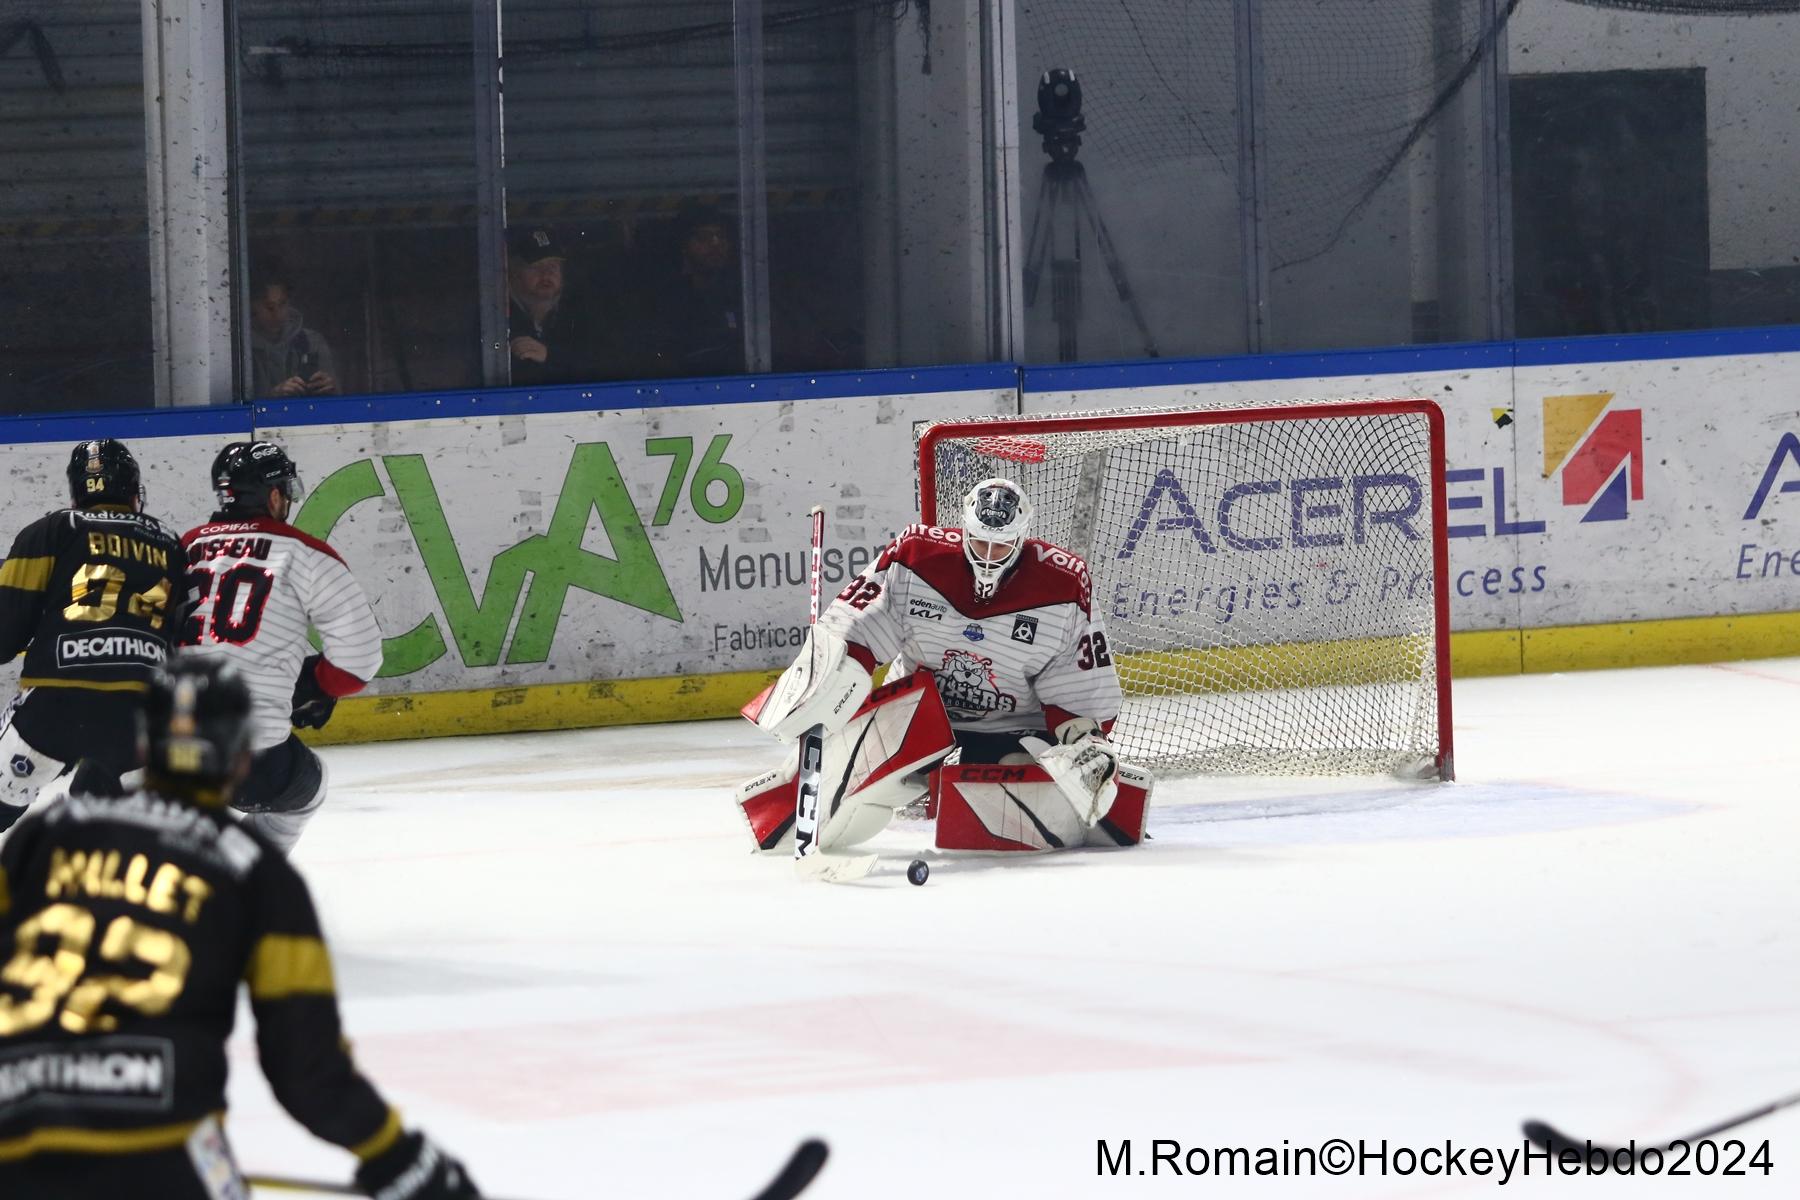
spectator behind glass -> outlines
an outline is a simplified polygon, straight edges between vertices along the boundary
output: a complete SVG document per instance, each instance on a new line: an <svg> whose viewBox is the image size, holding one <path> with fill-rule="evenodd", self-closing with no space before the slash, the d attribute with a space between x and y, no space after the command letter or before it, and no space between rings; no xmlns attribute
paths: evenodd
<svg viewBox="0 0 1800 1200"><path fill-rule="evenodd" d="M578 299L566 297L564 272L567 256L562 244L547 228L535 227L513 231L508 240L509 329L511 381L513 385L593 382L600 377L595 325Z"/></svg>
<svg viewBox="0 0 1800 1200"><path fill-rule="evenodd" d="M654 358L649 373L658 376L698 376L738 374L745 372L744 339L741 317L741 288L731 223L717 209L690 204L682 209L673 227L675 260L670 271L661 279L653 281L647 309L647 348Z"/></svg>
<svg viewBox="0 0 1800 1200"><path fill-rule="evenodd" d="M252 396L259 398L339 393L334 355L328 343L316 330L305 328L303 314L290 303L290 284L283 274L271 271L254 282L251 299Z"/></svg>

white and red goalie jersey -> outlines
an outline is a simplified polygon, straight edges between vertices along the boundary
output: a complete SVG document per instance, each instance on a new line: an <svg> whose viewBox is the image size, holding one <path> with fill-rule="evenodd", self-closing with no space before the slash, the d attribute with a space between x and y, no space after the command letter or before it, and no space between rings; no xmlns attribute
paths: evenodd
<svg viewBox="0 0 1800 1200"><path fill-rule="evenodd" d="M1092 612L1088 567L1079 556L1039 539L1026 538L1017 562L988 601L977 599L973 572L963 553L961 530L913 524L888 546L866 572L854 578L820 617L820 625L849 642L849 654L871 670L877 663L898 660L897 678L921 666L932 673L954 729L972 732L1046 732L1055 741L1057 728L1075 717L1089 718L1107 731L1119 714L1122 694L1102 625Z"/></svg>
<svg viewBox="0 0 1800 1200"><path fill-rule="evenodd" d="M263 517L209 523L188 532L182 539L187 558L187 616L180 641L195 652L228 656L249 684L253 703L251 723L254 749L260 753L290 736L294 688L304 661L313 651L307 631L315 627L322 638L323 659L314 670L319 687L334 697L360 691L381 667L381 631L365 594L341 558L328 544L284 522Z"/></svg>

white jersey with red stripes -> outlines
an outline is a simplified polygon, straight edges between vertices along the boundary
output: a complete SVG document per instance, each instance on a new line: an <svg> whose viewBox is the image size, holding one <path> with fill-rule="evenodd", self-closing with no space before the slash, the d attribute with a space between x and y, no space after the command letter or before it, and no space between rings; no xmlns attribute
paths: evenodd
<svg viewBox="0 0 1800 1200"><path fill-rule="evenodd" d="M903 673L922 665L933 673L955 730L1048 733L1070 717L1088 717L1109 728L1120 712L1121 690L1100 620L1092 612L1088 568L1078 555L1031 537L989 601L977 600L973 571L964 556L961 530L914 524L886 548L868 570L854 579L821 616L821 624L845 637L864 666L897 659Z"/></svg>
<svg viewBox="0 0 1800 1200"><path fill-rule="evenodd" d="M189 607L181 644L201 653L226 656L242 674L251 690L253 745L260 753L290 736L293 692L304 659L315 652L308 638L309 626L320 633L324 658L316 673L322 687L333 695L349 694L364 686L382 665L381 631L365 594L339 555L325 542L271 517L213 522L190 531L181 539L187 556L187 596Z"/></svg>

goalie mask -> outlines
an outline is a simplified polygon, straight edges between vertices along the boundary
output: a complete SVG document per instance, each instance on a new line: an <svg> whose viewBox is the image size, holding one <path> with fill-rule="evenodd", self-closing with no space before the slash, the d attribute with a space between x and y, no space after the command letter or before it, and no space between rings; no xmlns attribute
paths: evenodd
<svg viewBox="0 0 1800 1200"><path fill-rule="evenodd" d="M1034 510L1018 485L1008 480L993 478L978 483L966 495L963 506L963 547L965 556L974 572L976 598L984 603L993 597L1003 577L1020 556Z"/></svg>

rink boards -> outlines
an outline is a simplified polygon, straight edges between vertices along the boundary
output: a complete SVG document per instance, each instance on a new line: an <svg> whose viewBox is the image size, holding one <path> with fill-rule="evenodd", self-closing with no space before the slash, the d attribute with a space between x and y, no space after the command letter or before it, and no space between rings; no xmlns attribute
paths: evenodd
<svg viewBox="0 0 1800 1200"><path fill-rule="evenodd" d="M296 522L337 547L368 591L384 631L385 668L367 696L344 703L328 732L338 741L727 715L793 656L807 620L807 511L827 508L825 587L835 593L917 510L912 451L915 422L966 416L1343 396L1429 396L1446 411L1453 657L1458 675L1758 657L1800 651L1800 330L1775 330L1031 369L997 366L271 403L225 412L198 410L7 420L0 520L11 532L61 500L69 444L91 435L126 438L143 464L150 511L186 529L211 510L205 469L224 442L254 434L280 440L300 466L308 491ZM1220 570L1260 580L1254 554L1220 546ZM1108 565L1124 589L1099 601L1133 603L1128 563ZM1150 521L1151 536L1186 536L1179 521ZM1195 495L1192 510L1205 522L1213 500Z"/></svg>

